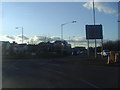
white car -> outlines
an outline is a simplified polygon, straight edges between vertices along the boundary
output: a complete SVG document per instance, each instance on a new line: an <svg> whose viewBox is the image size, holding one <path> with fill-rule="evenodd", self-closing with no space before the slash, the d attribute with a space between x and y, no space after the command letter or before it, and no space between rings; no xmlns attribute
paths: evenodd
<svg viewBox="0 0 120 90"><path fill-rule="evenodd" d="M106 56L110 55L110 50L103 50L103 52L101 52L101 55Z"/></svg>

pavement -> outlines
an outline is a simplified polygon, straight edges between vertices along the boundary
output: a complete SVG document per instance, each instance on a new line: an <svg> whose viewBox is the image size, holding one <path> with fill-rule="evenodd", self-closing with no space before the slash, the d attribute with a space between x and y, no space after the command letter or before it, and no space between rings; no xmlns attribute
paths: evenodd
<svg viewBox="0 0 120 90"><path fill-rule="evenodd" d="M2 67L2 88L118 88L119 86L119 77L120 73L119 72L120 68L115 66L108 66L100 64L96 64L95 62L97 62L101 59L98 59L98 61L88 61L93 59L91 59L87 60L86 58L82 58L79 56L74 56L70 57L45 59L18 59L4 60L3 58Z"/></svg>

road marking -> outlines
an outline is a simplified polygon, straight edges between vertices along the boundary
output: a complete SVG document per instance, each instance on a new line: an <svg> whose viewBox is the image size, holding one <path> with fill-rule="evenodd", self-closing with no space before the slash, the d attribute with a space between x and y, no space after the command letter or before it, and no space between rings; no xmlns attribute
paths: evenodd
<svg viewBox="0 0 120 90"><path fill-rule="evenodd" d="M88 80L85 80L81 78L79 80L88 85L94 88L99 88L99 87L92 83L87 81ZM48 68L43 68L45 69L47 69L45 70L52 72L50 71L58 73L59 74L66 75L66 76L68 75L64 72L59 71ZM71 76L71 78L72 78L72 77ZM77 79L76 78L76 80L77 80Z"/></svg>
<svg viewBox="0 0 120 90"><path fill-rule="evenodd" d="M95 88L99 88L99 87L83 79L80 79L81 81Z"/></svg>

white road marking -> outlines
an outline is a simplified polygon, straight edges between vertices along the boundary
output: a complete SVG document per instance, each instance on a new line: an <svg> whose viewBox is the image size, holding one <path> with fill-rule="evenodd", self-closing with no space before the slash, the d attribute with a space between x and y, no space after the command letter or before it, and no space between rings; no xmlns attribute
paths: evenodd
<svg viewBox="0 0 120 90"><path fill-rule="evenodd" d="M88 81L81 78L79 80L84 83L94 88L99 88L99 87L92 83ZM66 73L59 71L58 71L54 69L55 70L48 68L43 68L46 69L48 71L50 71L55 72L59 74L66 75L67 77ZM71 76L71 78L72 78L72 77Z"/></svg>
<svg viewBox="0 0 120 90"><path fill-rule="evenodd" d="M94 88L100 88L94 84L83 79L80 79L81 81L93 87Z"/></svg>

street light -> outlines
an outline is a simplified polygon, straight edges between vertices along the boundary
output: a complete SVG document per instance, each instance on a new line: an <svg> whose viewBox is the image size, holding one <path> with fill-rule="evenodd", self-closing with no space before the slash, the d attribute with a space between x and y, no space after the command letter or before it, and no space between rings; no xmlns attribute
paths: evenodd
<svg viewBox="0 0 120 90"><path fill-rule="evenodd" d="M67 23L61 24L61 40L63 40L63 26L70 23L76 23L76 21L71 21L73 22L69 22Z"/></svg>
<svg viewBox="0 0 120 90"><path fill-rule="evenodd" d="M23 42L23 27L16 27L16 29L17 29L21 28L22 30L22 44Z"/></svg>

